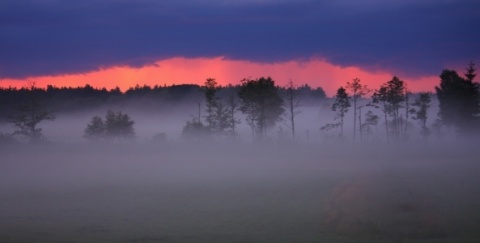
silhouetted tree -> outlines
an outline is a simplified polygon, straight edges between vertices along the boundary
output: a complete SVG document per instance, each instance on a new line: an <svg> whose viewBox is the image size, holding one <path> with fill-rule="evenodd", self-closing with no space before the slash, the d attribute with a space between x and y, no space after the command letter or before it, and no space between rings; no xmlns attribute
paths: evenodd
<svg viewBox="0 0 480 243"><path fill-rule="evenodd" d="M435 88L439 104L439 115L443 123L448 126L455 126L460 133L465 134L471 134L472 130L478 128L480 108L480 92L478 83L474 83L473 79L476 75L472 63L467 70L467 79L460 77L455 70L443 70L440 76L440 85Z"/></svg>
<svg viewBox="0 0 480 243"><path fill-rule="evenodd" d="M236 133L235 129L237 124L240 124L240 122L236 117L235 115L239 109L239 105L238 103L234 92L230 92L230 93L227 99L227 105L228 123L228 127L230 130L230 134L235 137Z"/></svg>
<svg viewBox="0 0 480 243"><path fill-rule="evenodd" d="M226 106L221 102L217 102L217 103L214 109L213 118L214 118L213 123L213 127L209 127L211 131L215 132L219 134L225 134L226 130L230 128L231 128L230 112Z"/></svg>
<svg viewBox="0 0 480 243"><path fill-rule="evenodd" d="M234 128L235 124L235 120L234 115L236 111L236 105L235 100L229 100L228 106L224 104L221 99L217 95L217 91L221 89L221 88L214 79L210 78L206 80L204 87L205 93L205 98L207 110L206 121L208 129L213 133L219 134L219 135L228 133L227 131L231 133Z"/></svg>
<svg viewBox="0 0 480 243"><path fill-rule="evenodd" d="M405 116L404 133L404 134L405 139L408 135L409 118L410 110L410 95L411 95L407 88L405 83L405 97L404 101L405 107Z"/></svg>
<svg viewBox="0 0 480 243"><path fill-rule="evenodd" d="M125 114L120 111L116 112L108 111L105 118L105 132L107 136L114 138L122 138L129 139L133 138L135 134L133 127L134 123L127 114Z"/></svg>
<svg viewBox="0 0 480 243"><path fill-rule="evenodd" d="M104 120L98 116L94 116L91 120L84 132L84 137L93 140L97 140L105 138L110 139L132 139L135 135L134 129L133 127L134 123L127 114L122 113L121 111L115 112L108 110Z"/></svg>
<svg viewBox="0 0 480 243"><path fill-rule="evenodd" d="M105 123L102 118L98 116L94 116L91 120L84 132L84 137L91 140L97 140L105 138L106 132L106 127Z"/></svg>
<svg viewBox="0 0 480 243"><path fill-rule="evenodd" d="M43 137L42 133L42 129L37 126L43 121L49 120L51 121L55 120L55 116L52 112L47 110L42 100L37 96L37 92L40 92L41 90L35 87L35 83L32 83L29 89L29 96L26 101L22 104L15 106L16 114L10 117L9 118L10 122L17 128L12 135L20 135L26 138L31 142L35 142L40 141Z"/></svg>
<svg viewBox="0 0 480 243"><path fill-rule="evenodd" d="M359 130L358 128L360 140L362 143L363 139L363 135L366 130L365 128L364 130L364 123L362 119L362 110L364 107L371 106L368 104L364 105L361 105L357 107L358 111L358 116ZM372 111L368 111L367 114L368 116L368 112L372 113L370 112ZM367 116L365 119L368 118ZM378 116L377 117L378 119ZM368 131L369 133L369 130Z"/></svg>
<svg viewBox="0 0 480 243"><path fill-rule="evenodd" d="M205 117L207 125L210 129L212 129L216 126L215 121L216 123L215 110L218 105L218 97L216 97L217 90L219 89L216 80L212 78L208 78L205 82L204 84L204 88L206 105L206 111L207 113Z"/></svg>
<svg viewBox="0 0 480 243"><path fill-rule="evenodd" d="M365 115L365 120L363 123L361 128L365 134L371 134L372 132L372 131L371 127L376 126L378 123L379 117L372 112L373 111L368 111Z"/></svg>
<svg viewBox="0 0 480 243"><path fill-rule="evenodd" d="M299 110L300 102L297 91L294 86L292 81L290 80L287 85L285 94L286 112L284 114L286 122L285 124L290 128L292 136L292 139L295 140L295 118L301 111Z"/></svg>
<svg viewBox="0 0 480 243"><path fill-rule="evenodd" d="M356 123L357 115L358 104L359 99L370 92L370 89L368 89L367 85L362 85L360 79L356 78L351 82L347 82L347 86L346 87L351 93L351 97L353 104L354 117L353 122L353 141L357 140L356 139L356 135L357 127Z"/></svg>
<svg viewBox="0 0 480 243"><path fill-rule="evenodd" d="M420 121L421 125L421 132L422 136L426 137L430 134L430 130L426 125L426 124L428 117L428 110L431 104L431 102L430 93L425 92L421 92L417 98L415 99L413 104L412 104L415 108L410 109L410 112L413 113L413 119L418 120Z"/></svg>
<svg viewBox="0 0 480 243"><path fill-rule="evenodd" d="M388 99L387 87L382 85L379 89L374 92L372 96L372 106L377 108L381 110L383 114L386 131L386 135L388 141L390 136L390 135L388 120L389 105L387 101Z"/></svg>
<svg viewBox="0 0 480 243"><path fill-rule="evenodd" d="M340 136L343 137L344 118L346 113L348 112L350 105L351 107L350 101L350 97L347 93L345 89L346 88L340 87L337 91L335 98L335 100L332 106L332 111L336 111L336 115L335 119L340 119L339 123L341 132L340 131Z"/></svg>
<svg viewBox="0 0 480 243"><path fill-rule="evenodd" d="M275 125L284 111L283 104L283 100L278 93L278 89L275 85L274 81L269 77L267 78L262 77L256 80L250 80L246 79L242 80L242 83L238 92L241 102L240 110L246 115L247 123L251 126L253 135L258 139L265 139L267 127Z"/></svg>
<svg viewBox="0 0 480 243"><path fill-rule="evenodd" d="M398 138L402 129L401 125L402 125L400 113L400 110L403 106L403 102L405 101L406 89L404 81L400 80L398 77L394 76L391 80L384 84L377 90L374 93L372 97L372 103L376 104L381 106L379 107L384 113L387 130L387 140L389 136L389 128L387 116L388 114L392 119L392 128L391 133L397 138Z"/></svg>
<svg viewBox="0 0 480 243"><path fill-rule="evenodd" d="M472 82L473 82L473 81L476 76L476 72L475 74L476 69L475 68L475 64L472 62L470 62L468 67L466 69L467 73L466 71L465 76L467 80L467 81Z"/></svg>
<svg viewBox="0 0 480 243"><path fill-rule="evenodd" d="M295 89L299 97L302 97L302 105L306 105L311 104L316 105L321 100L325 99L326 95L324 91L321 87L318 87L314 89L307 84L305 84Z"/></svg>
<svg viewBox="0 0 480 243"><path fill-rule="evenodd" d="M182 131L182 137L188 140L193 141L197 140L201 142L206 141L204 140L210 138L210 131L208 127L209 126L204 125L201 121L195 118L192 119L188 121L187 121Z"/></svg>

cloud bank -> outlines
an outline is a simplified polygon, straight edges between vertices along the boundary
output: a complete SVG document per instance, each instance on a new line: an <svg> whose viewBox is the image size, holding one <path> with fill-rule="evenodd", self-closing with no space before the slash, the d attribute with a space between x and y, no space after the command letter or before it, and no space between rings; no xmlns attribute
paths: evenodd
<svg viewBox="0 0 480 243"><path fill-rule="evenodd" d="M197 58L211 58L222 56L227 59L269 63L283 62L291 60L307 60L319 58L340 66L355 66L372 71L382 70L412 77L419 77L439 74L442 68L453 66L463 67L471 60L478 61L480 50L480 32L476 31L476 23L480 23L480 2L471 0L449 1L364 1L360 4L349 1L315 1L311 0L289 1L253 1L195 1L191 0L177 1L172 0L156 1L151 0L129 1L124 0L84 1L28 0L24 1L7 0L0 2L0 78L23 78L31 76L58 75L88 72L116 66L141 67L174 57Z"/></svg>

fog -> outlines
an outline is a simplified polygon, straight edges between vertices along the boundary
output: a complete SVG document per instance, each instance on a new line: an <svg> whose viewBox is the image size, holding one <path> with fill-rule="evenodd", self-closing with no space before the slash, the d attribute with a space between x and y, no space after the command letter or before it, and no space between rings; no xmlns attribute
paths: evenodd
<svg viewBox="0 0 480 243"><path fill-rule="evenodd" d="M181 137L184 122L199 114L195 106L178 107L169 111L146 112L134 107L102 107L86 112L58 114L56 121L40 123L47 142L35 144L22 143L2 144L0 148L0 238L2 242L477 242L480 238L478 227L480 220L480 171L478 140L466 140L446 131L442 135L434 134L425 139L418 134L418 124L413 120L408 139L400 141L386 141L381 121L369 137L364 137L364 142L352 142L351 117L346 117L344 139L337 139L337 129L323 133L318 128L333 120L333 114L326 105L320 108L314 106L302 107L297 119L297 134L295 142L288 137L288 127L280 122L276 127L268 128L267 140L254 142L243 116L238 128L239 138L232 140L220 136L204 141L190 141ZM136 136L133 141L93 142L82 137L86 125L94 115L103 116L108 109L125 111L133 119ZM166 132L167 140L162 142L152 142L153 135ZM9 131L9 124L2 124L1 131Z"/></svg>

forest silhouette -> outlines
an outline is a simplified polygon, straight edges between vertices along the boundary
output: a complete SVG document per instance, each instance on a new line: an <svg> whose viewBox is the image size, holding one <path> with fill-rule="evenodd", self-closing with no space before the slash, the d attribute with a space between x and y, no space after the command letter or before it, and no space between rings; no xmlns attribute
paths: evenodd
<svg viewBox="0 0 480 243"><path fill-rule="evenodd" d="M435 93L422 92L412 93L405 82L396 76L379 87L369 87L357 78L347 82L345 88L341 86L332 98L328 98L321 87L313 88L307 85L296 86L292 80L286 87L277 86L272 78L245 79L238 85L219 86L214 78L207 78L203 85L142 86L138 85L123 92L118 88L108 90L104 88L95 88L87 84L83 87L57 87L49 85L45 88L36 87L34 82L23 88L0 88L0 121L13 124L16 129L11 133L2 133L3 140L10 141L22 136L28 141L38 141L43 138L42 129L36 125L45 120L54 120L55 116L94 109L101 106L113 108L131 105L146 112L154 112L186 105L192 107L197 106L198 113L185 123L183 129L183 138L200 139L223 136L238 136L235 127L243 122L249 126L254 140L266 140L268 130L280 122L288 129L280 131L295 140L295 118L301 111L301 107L320 107L331 106L334 116L331 123L317 125L321 131L327 133L339 140L345 140L344 126L347 114L352 113L348 118L353 121L352 142L371 136L373 127L380 126L385 128L385 139L398 141L409 137L411 127L415 126L421 136L426 138L434 132L440 133L442 128L452 130L459 135L473 137L479 135L480 121L480 85L475 81L476 71L473 61L467 66L464 78L454 70L444 69L440 75L439 85L435 87ZM97 115L93 117L85 132L85 137L96 140L102 137L134 138L133 120L125 114L130 131L128 136L118 136L109 132L110 136L96 135L95 130L102 130L102 122ZM437 115L429 114L433 105L438 110Z"/></svg>

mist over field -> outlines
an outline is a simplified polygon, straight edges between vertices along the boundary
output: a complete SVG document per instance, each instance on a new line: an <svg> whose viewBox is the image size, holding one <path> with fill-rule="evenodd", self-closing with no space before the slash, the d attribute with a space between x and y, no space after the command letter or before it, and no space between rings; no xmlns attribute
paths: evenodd
<svg viewBox="0 0 480 243"><path fill-rule="evenodd" d="M476 242L480 237L477 229L480 221L480 172L478 140L471 141L446 132L423 139L412 124L409 141L386 141L381 123L364 142L352 142L349 121L345 126L345 139L337 139L336 130L325 133L319 130L320 126L333 120L328 99L323 106L303 106L297 118L297 136L294 142L288 136L288 129L282 122L268 129L265 141L254 141L242 115L237 139L217 137L205 140L189 140L182 137L182 127L197 111L195 105L159 112L144 112L134 107L120 107L134 120L135 138L131 141L89 141L82 136L87 124L92 116L105 114L106 108L73 113L57 114L57 120L40 123L47 140L41 143L24 143L2 144L0 169L0 239L4 242L269 242ZM166 140L156 141L152 137L158 133L166 133ZM8 131L9 125L4 123L1 131Z"/></svg>
<svg viewBox="0 0 480 243"><path fill-rule="evenodd" d="M480 243L480 86L476 64L480 58L480 0L369 1L271 0L181 0L105 1L0 0L0 243L100 242L259 243L267 242L386 243Z"/></svg>

